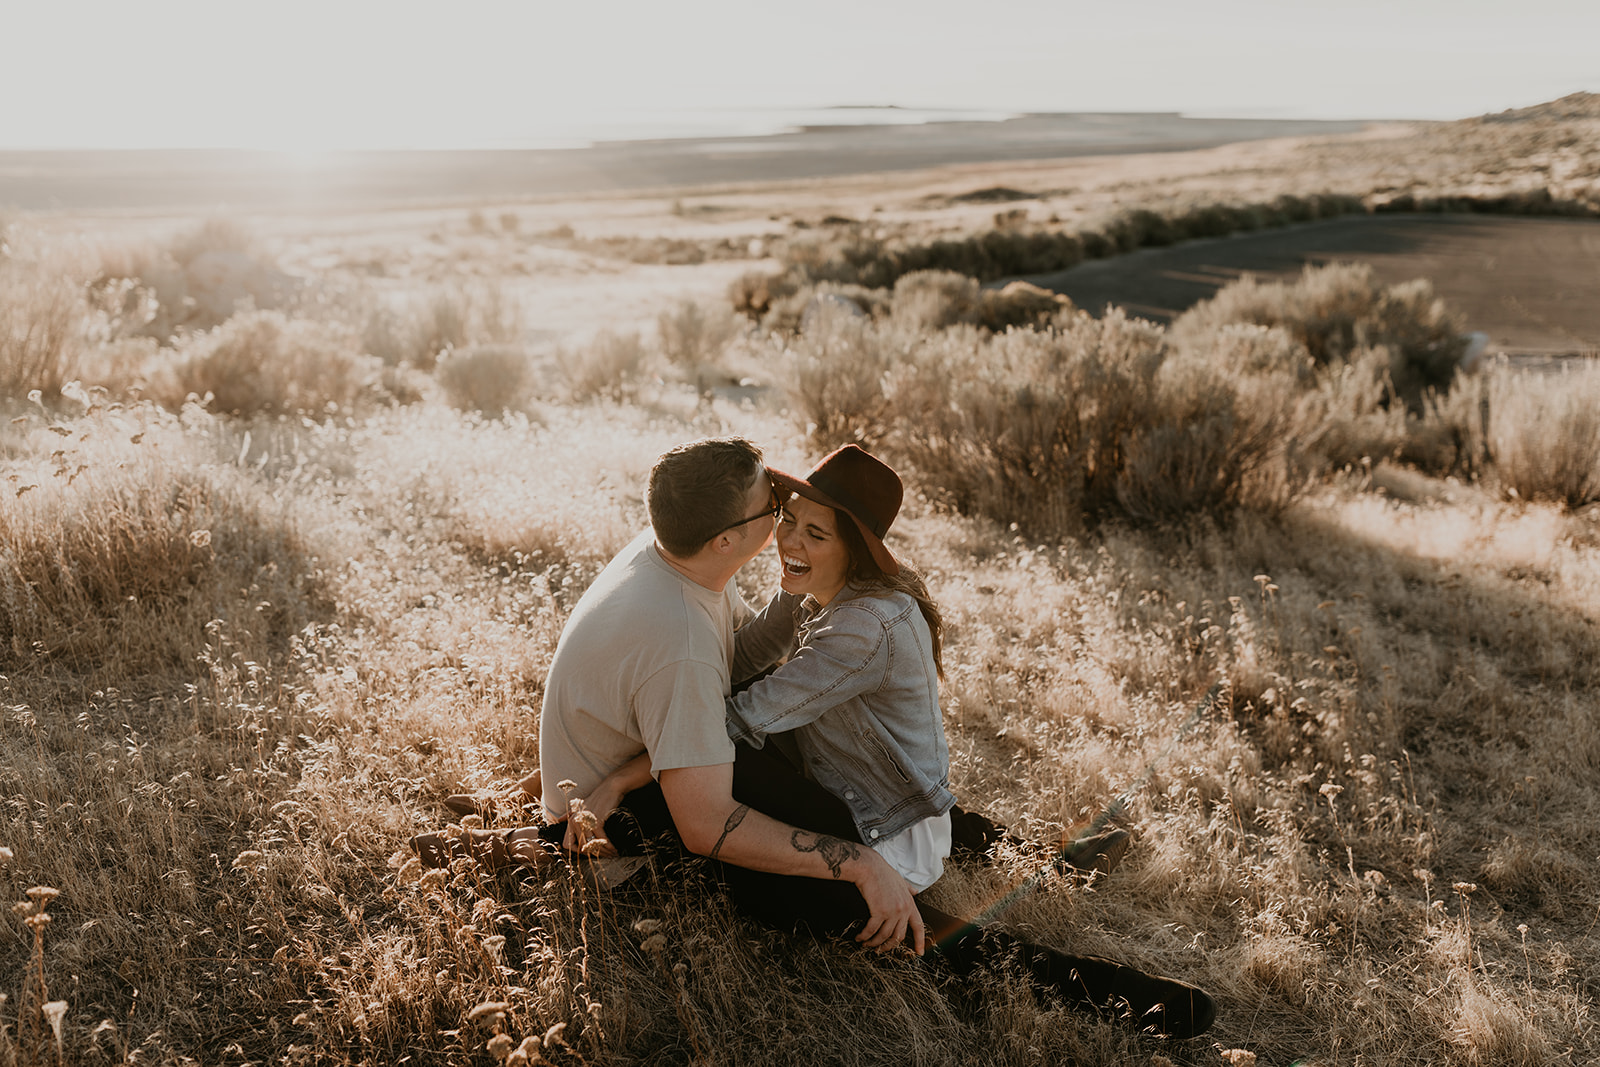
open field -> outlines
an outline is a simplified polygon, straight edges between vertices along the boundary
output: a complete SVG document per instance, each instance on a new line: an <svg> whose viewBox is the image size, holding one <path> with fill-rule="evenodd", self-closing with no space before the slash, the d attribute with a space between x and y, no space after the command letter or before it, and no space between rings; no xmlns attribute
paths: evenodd
<svg viewBox="0 0 1600 1067"><path fill-rule="evenodd" d="M734 315L729 287L789 271L797 307L845 286L802 275L853 254L868 267L904 249L1038 233L1123 234L1130 216L1298 196L1520 196L1516 203L1595 203L1597 117L1555 106L1527 117L1204 148L638 192L369 205L359 210L47 211L10 217L0 275L0 889L18 903L0 927L0 1063L222 1064L593 1063L1584 1065L1600 1057L1600 370L1451 376L1464 331L1507 311L1402 276L1430 247L1408 216L1371 216L1391 246L1372 271L1335 266L1280 285L1233 285L1167 323L1085 314L1033 293L986 297L976 277L916 270L823 307L798 333ZM1065 950L1116 957L1205 985L1222 1008L1212 1034L1167 1044L1035 1000L1009 972L953 987L912 962L774 934L741 920L705 887L658 881L610 893L565 870L496 877L418 872L404 841L444 823L443 795L509 781L534 763L542 682L565 616L594 575L643 523L643 478L664 447L715 433L744 433L791 471L843 440L862 440L905 472L910 496L889 541L924 570L947 618L944 706L958 797L1048 845L1120 802L1136 840L1121 870L1086 887L1036 875L1037 859L1004 850L990 866L955 866L931 892L945 910L977 915L1024 884L999 920ZM1430 216L1486 256L1509 225L1578 236L1570 262L1586 262L1583 221ZM1303 238L1368 222L1360 215L1169 250L1222 268L1218 248L1271 237L1284 257L1338 249ZM1543 324L1588 339L1588 306L1527 292ZM752 601L776 585L770 550L738 579ZM1139 251L1077 270L1157 261Z"/></svg>
<svg viewBox="0 0 1600 1067"><path fill-rule="evenodd" d="M513 198L810 179L968 163L1189 150L1258 139L1349 132L1366 125L1358 122L1202 119L1160 114L1024 115L997 122L943 122L914 125L810 127L770 136L701 138L605 143L580 148L489 151L328 153L313 156L241 151L0 152L0 204L31 210L258 210L347 210L374 202L497 201Z"/></svg>

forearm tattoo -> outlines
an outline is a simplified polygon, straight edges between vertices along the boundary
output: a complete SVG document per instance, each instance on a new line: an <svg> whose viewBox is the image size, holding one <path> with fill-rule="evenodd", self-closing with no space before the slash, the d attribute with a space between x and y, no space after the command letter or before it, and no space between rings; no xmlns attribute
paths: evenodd
<svg viewBox="0 0 1600 1067"><path fill-rule="evenodd" d="M743 820L750 810L748 805L740 804L728 817L721 835L708 856L712 859L717 859L725 841L731 833Z"/></svg>
<svg viewBox="0 0 1600 1067"><path fill-rule="evenodd" d="M861 848L857 844L824 834L820 834L796 829L791 836L791 843L796 851L804 853L816 852L820 854L835 879L841 878L844 863L859 858Z"/></svg>

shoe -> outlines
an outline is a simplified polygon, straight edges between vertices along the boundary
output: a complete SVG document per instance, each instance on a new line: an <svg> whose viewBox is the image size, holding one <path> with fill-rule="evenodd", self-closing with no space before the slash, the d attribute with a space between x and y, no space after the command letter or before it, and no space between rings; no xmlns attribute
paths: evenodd
<svg viewBox="0 0 1600 1067"><path fill-rule="evenodd" d="M1216 1017L1216 1001L1198 987L1174 979L1147 974L1122 966L1113 987L1112 1000L1106 1005L1120 1016L1124 1010L1129 1020L1140 1032L1175 1039L1189 1039L1204 1033L1214 1024Z"/></svg>
<svg viewBox="0 0 1600 1067"><path fill-rule="evenodd" d="M509 866L540 865L560 858L559 853L541 838L533 828L522 827L493 830L470 829L458 836L437 832L417 835L409 842L425 867L445 868L458 859L469 858L486 870L495 871Z"/></svg>
<svg viewBox="0 0 1600 1067"><path fill-rule="evenodd" d="M991 820L979 812L969 812L956 805L950 809L952 835L951 858L959 860L970 859L985 863L992 862L992 849L996 843L1009 836L1005 827Z"/></svg>
<svg viewBox="0 0 1600 1067"><path fill-rule="evenodd" d="M1057 869L1062 873L1097 874L1108 877L1121 862L1131 844L1131 835L1128 831L1113 827L1072 841L1063 849L1057 862Z"/></svg>
<svg viewBox="0 0 1600 1067"><path fill-rule="evenodd" d="M1068 999L1101 1014L1127 1021L1142 1034L1183 1040L1203 1034L1216 1022L1216 1001L1197 986L1171 978L1149 974L1104 958L1071 956L1033 947L1028 963L1037 980L1057 990Z"/></svg>
<svg viewBox="0 0 1600 1067"><path fill-rule="evenodd" d="M486 820L492 819L498 811L494 796L479 794L455 794L446 797L443 802L445 807L458 816L476 815Z"/></svg>

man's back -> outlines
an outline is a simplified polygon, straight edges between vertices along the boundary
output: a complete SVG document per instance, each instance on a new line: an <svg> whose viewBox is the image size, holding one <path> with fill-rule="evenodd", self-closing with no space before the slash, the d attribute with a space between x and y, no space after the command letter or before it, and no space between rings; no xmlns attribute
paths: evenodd
<svg viewBox="0 0 1600 1067"><path fill-rule="evenodd" d="M555 818L566 813L567 797L556 785L565 779L576 783L575 796L586 796L607 774L643 751L650 751L655 774L671 768L732 763L734 749L724 726L723 702L728 690L735 629L744 607L732 587L716 592L685 577L665 561L647 530L615 557L580 600L562 633L548 676L541 715L540 746L545 808Z"/></svg>

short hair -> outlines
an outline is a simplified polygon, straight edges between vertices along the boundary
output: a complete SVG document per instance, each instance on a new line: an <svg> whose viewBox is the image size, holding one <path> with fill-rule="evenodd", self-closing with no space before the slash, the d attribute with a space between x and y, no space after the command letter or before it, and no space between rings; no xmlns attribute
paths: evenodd
<svg viewBox="0 0 1600 1067"><path fill-rule="evenodd" d="M709 438L677 446L660 456L650 472L647 505L656 539L672 556L692 557L721 530L737 523L744 516L749 490L765 472L762 451L752 441L739 437Z"/></svg>

